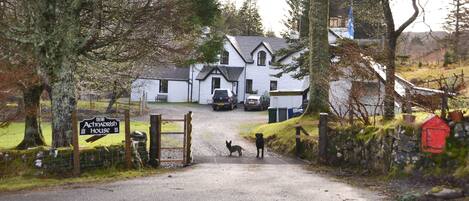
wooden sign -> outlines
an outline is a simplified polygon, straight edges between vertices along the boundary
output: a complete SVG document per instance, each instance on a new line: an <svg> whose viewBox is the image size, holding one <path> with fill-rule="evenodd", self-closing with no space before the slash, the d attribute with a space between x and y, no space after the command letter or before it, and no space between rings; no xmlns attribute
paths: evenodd
<svg viewBox="0 0 469 201"><path fill-rule="evenodd" d="M84 120L80 122L80 135L99 135L118 134L119 132L119 121L116 119L109 118L103 117L94 117L96 118Z"/></svg>

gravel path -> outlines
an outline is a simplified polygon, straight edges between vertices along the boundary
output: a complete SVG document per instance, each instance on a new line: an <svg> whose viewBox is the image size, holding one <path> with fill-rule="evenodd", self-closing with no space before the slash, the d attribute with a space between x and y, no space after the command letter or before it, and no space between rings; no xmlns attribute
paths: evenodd
<svg viewBox="0 0 469 201"><path fill-rule="evenodd" d="M246 123L267 122L267 116L265 112L244 112L241 107L233 111L221 111L213 112L209 106L181 104L161 104L159 105L150 105L153 113L163 114L163 118L179 118L189 111L193 111L193 153L195 165L178 172L88 187L72 189L60 189L38 192L24 192L0 196L0 200L16 201L57 200L94 200L109 201L132 200L138 201L155 200L215 200L219 201L246 200L321 200L325 201L334 200L382 200L386 198L378 193L352 186L330 178L304 169L305 164L295 159L280 156L267 151L263 160L257 159L255 145L239 137L240 124ZM224 140L232 140L234 144L242 146L245 150L242 157L234 156L230 158ZM148 120L150 117L143 117L138 120Z"/></svg>

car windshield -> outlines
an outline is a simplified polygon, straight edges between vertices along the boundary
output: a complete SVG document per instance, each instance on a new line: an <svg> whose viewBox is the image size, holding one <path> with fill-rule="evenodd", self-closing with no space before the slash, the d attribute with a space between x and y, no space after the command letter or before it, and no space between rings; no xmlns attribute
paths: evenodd
<svg viewBox="0 0 469 201"><path fill-rule="evenodd" d="M226 90L217 90L214 92L214 96L220 97L224 97L228 96L228 91Z"/></svg>

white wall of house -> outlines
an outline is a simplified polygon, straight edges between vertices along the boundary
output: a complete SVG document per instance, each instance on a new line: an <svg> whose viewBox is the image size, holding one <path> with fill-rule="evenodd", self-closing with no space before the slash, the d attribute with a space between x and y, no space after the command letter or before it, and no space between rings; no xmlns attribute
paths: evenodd
<svg viewBox="0 0 469 201"><path fill-rule="evenodd" d="M168 93L166 93L168 96L168 102L187 102L188 100L188 82L186 81L168 81Z"/></svg>
<svg viewBox="0 0 469 201"><path fill-rule="evenodd" d="M370 115L374 114L383 115L383 105L385 90L384 83L381 81L372 81L370 82L364 82L361 87L365 93L359 98L361 103L365 105L366 110ZM329 96L332 106L338 114L344 115L348 108L349 102L349 95L352 85L352 81L345 79L330 82L330 87ZM401 103L396 99L395 108L395 113L398 114L401 112Z"/></svg>
<svg viewBox="0 0 469 201"><path fill-rule="evenodd" d="M302 95L291 95L285 96L287 95L283 95L281 96L271 96L270 99L270 107L275 108L296 108L300 107L302 103L303 97Z"/></svg>
<svg viewBox="0 0 469 201"><path fill-rule="evenodd" d="M258 50L253 52L253 57L254 63L252 64L247 64L246 69L246 79L248 79L252 80L252 90L258 95L262 95L268 93L270 90L270 81L273 80L279 80L276 78L270 75L274 72L272 68L271 70L271 65L269 64L272 59L272 56L263 45L256 49ZM258 66L257 64L258 58L258 54L261 50L262 51L266 52L266 65L264 66Z"/></svg>
<svg viewBox="0 0 469 201"><path fill-rule="evenodd" d="M238 101L241 102L243 102L247 97L245 91L246 88L245 87L246 72L246 68L244 68L244 69L240 76L239 75L238 84L238 90L237 92L235 91L233 92L237 93Z"/></svg>
<svg viewBox="0 0 469 201"><path fill-rule="evenodd" d="M198 74L203 67L203 64L193 64L195 65L191 65L190 72L190 80L192 81L192 85L191 89L192 93L192 102L198 102L199 100L199 85L200 83L196 78Z"/></svg>
<svg viewBox="0 0 469 201"><path fill-rule="evenodd" d="M147 93L147 102L154 102L158 94L167 95L168 102L188 102L188 97L187 93L188 89L188 81L171 81L173 80L168 81L168 93L160 93L159 90L160 80L144 79L138 79L132 84L132 88L131 99L133 101L139 101L143 95L143 93Z"/></svg>
<svg viewBox="0 0 469 201"><path fill-rule="evenodd" d="M334 111L338 112L341 116L345 114L346 113L348 109L349 99L349 93L351 89L351 82L348 80L344 79L342 80L334 81L330 82L329 99L331 103L333 110Z"/></svg>
<svg viewBox="0 0 469 201"><path fill-rule="evenodd" d="M221 79L220 80L220 88L225 89L235 90L235 89L232 82L228 82L222 75L217 75L211 74L204 80L202 80L198 83L200 83L200 89L199 104L211 104L212 102L212 97L213 95L211 91L212 87L212 78L216 77Z"/></svg>
<svg viewBox="0 0 469 201"><path fill-rule="evenodd" d="M288 73L279 78L278 85L278 89L285 90L300 90L300 89L304 90L304 86L305 79L303 79L299 80L292 77L293 73ZM295 62L294 59L299 57L303 52L298 52L291 55L284 59L280 62L282 65L290 64L294 62ZM279 70L275 71L278 72L278 71Z"/></svg>
<svg viewBox="0 0 469 201"><path fill-rule="evenodd" d="M233 46L229 41L225 40L224 45L224 49L229 52L229 57L228 64L220 64L220 62L218 62L218 65L226 66L239 67L243 67L245 66L245 62Z"/></svg>

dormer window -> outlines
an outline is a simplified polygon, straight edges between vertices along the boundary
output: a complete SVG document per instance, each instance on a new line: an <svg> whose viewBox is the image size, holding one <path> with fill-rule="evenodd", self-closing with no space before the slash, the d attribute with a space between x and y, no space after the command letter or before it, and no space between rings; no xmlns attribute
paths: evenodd
<svg viewBox="0 0 469 201"><path fill-rule="evenodd" d="M260 66L265 66L266 64L266 52L264 51L260 51L259 53L258 51L257 60L257 65Z"/></svg>
<svg viewBox="0 0 469 201"><path fill-rule="evenodd" d="M223 51L222 51L220 59L220 64L223 64L228 65L229 63L229 52L225 50Z"/></svg>

